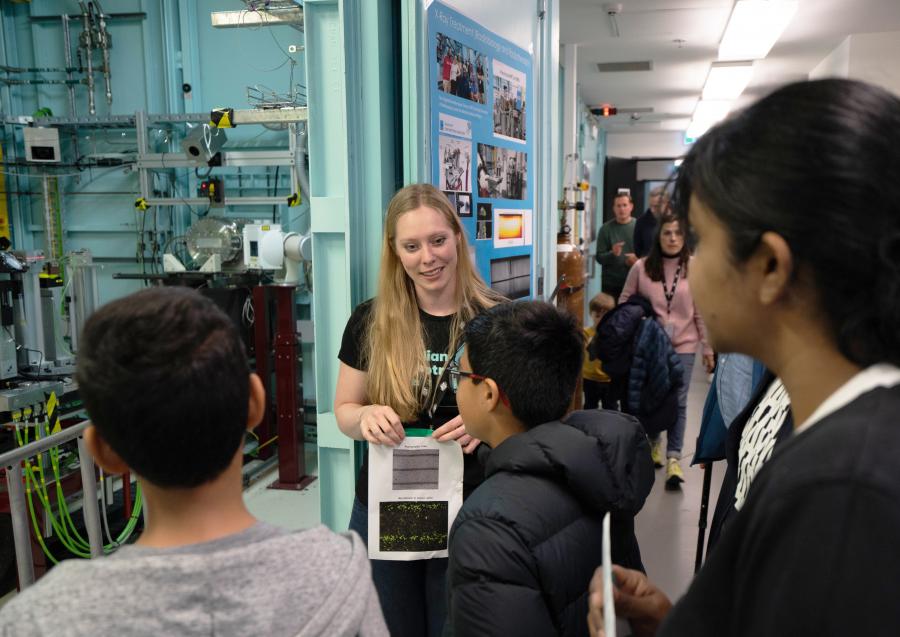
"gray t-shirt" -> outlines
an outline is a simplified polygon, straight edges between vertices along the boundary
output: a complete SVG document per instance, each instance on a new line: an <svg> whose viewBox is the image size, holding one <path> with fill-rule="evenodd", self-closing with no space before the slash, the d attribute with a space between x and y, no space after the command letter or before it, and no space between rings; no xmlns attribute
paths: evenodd
<svg viewBox="0 0 900 637"><path fill-rule="evenodd" d="M260 522L243 532L214 541L164 550L127 545L109 557L93 560L69 560L60 564L42 579L0 609L0 634L6 637L123 635L148 636L231 636L257 634L271 636L388 636L372 580L365 546L356 534L335 534L321 525L307 531L289 532Z"/></svg>

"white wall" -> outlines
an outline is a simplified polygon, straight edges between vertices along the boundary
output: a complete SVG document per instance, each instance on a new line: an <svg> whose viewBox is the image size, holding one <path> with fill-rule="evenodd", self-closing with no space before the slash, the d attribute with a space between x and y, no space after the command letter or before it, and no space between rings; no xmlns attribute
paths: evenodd
<svg viewBox="0 0 900 637"><path fill-rule="evenodd" d="M643 158L675 158L684 155L690 147L684 145L684 133L680 131L657 131L642 133L618 133L610 132L607 137L607 156L626 158L638 157Z"/></svg>
<svg viewBox="0 0 900 637"><path fill-rule="evenodd" d="M900 32L854 34L849 36L810 73L810 79L817 79L823 77L842 77L863 80L882 86L900 96Z"/></svg>
<svg viewBox="0 0 900 637"><path fill-rule="evenodd" d="M523 49L533 53L534 34L537 22L536 7L533 3L524 3L520 0L491 0L487 2L483 0L442 0L445 4ZM431 2L425 2L426 9Z"/></svg>
<svg viewBox="0 0 900 637"><path fill-rule="evenodd" d="M851 35L850 52L850 78L864 80L881 86L900 96L900 32L857 34Z"/></svg>
<svg viewBox="0 0 900 637"><path fill-rule="evenodd" d="M813 69L809 75L809 80L814 80L828 78L845 78L849 77L850 62L850 47L851 37L849 36Z"/></svg>

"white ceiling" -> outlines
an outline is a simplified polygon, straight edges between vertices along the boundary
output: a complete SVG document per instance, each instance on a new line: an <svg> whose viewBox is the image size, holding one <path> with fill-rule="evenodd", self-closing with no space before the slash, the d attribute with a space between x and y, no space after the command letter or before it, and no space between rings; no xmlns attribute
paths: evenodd
<svg viewBox="0 0 900 637"><path fill-rule="evenodd" d="M655 110L636 119L624 113L601 121L601 125L612 133L648 133L661 130L682 130L686 128L703 85L710 65L716 58L718 45L733 6L733 0L619 0L623 8L617 18L620 36L615 38L603 4L609 0L560 0L560 42L566 45L577 44L577 80L580 93L587 106L608 103L623 109L649 107ZM793 20L766 59L755 63L753 78L741 101L745 102L783 83L803 78L849 34L900 31L900 0L800 0L800 7ZM652 60L653 70L646 72L599 73L595 64L602 62L620 62Z"/></svg>

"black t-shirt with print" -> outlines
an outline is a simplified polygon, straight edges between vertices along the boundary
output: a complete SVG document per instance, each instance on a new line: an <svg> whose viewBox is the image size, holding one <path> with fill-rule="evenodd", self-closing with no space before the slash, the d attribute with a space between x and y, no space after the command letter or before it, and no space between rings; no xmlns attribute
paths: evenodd
<svg viewBox="0 0 900 637"><path fill-rule="evenodd" d="M371 317L372 301L371 299L356 307L348 321L343 334L341 346L338 356L339 360L352 368L363 371L367 370L369 364L365 359L364 337ZM450 332L453 316L433 316L420 310L420 319L423 327L427 356L432 367L432 386L438 382L448 356L452 357L454 353L447 353L450 346ZM455 393L449 389L444 394L431 422L404 423L404 427L435 429L458 415ZM484 480L483 468L474 455L465 455L464 460L464 498ZM368 501L368 451L366 451L356 488L356 497L365 505Z"/></svg>

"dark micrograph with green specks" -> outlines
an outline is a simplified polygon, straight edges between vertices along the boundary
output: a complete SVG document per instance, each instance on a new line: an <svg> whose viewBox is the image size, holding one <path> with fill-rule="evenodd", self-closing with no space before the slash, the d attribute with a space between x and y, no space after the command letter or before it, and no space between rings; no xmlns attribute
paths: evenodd
<svg viewBox="0 0 900 637"><path fill-rule="evenodd" d="M443 501L435 502L382 502L379 509L380 527L380 550L388 552L429 551L443 550L447 548L448 536L448 502Z"/></svg>

